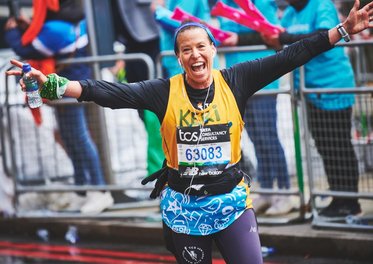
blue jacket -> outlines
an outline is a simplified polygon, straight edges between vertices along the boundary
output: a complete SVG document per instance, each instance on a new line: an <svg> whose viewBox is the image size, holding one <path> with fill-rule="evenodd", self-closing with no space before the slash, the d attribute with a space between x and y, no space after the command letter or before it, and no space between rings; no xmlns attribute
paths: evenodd
<svg viewBox="0 0 373 264"><path fill-rule="evenodd" d="M349 59L343 47L336 47L317 56L305 64L305 82L306 88L350 88L355 87L355 82L353 70ZM289 33L296 34L307 34L321 30L328 29L335 27L339 22L338 14L335 6L333 2L329 0L310 0L302 10L298 11L291 6L287 7L284 12L282 19L282 25ZM351 94L310 94L307 97L313 105L320 109L329 110L334 110L343 109L351 106L354 102L354 96ZM295 71L294 78L294 84L297 89L299 86L299 71Z"/></svg>
<svg viewBox="0 0 373 264"><path fill-rule="evenodd" d="M54 57L56 60L61 59L74 57L74 58L86 56L87 54L88 37L86 27L86 21L83 20L76 24L60 20L50 20L45 22L39 34L29 45L23 46L21 42L22 32L17 28L12 29L5 32L5 39L14 52L23 59L41 59L49 57ZM89 64L72 64L62 66L58 74L69 79L84 79L91 78L91 70Z"/></svg>

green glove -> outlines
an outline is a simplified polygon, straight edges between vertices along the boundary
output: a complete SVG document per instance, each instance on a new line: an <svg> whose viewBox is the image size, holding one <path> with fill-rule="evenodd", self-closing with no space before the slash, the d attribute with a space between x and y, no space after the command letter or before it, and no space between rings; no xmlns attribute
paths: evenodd
<svg viewBox="0 0 373 264"><path fill-rule="evenodd" d="M67 86L67 84L69 81L67 78L61 77L54 73L47 76L48 80L44 83L42 88L40 92L41 97L44 98L51 100L61 99L66 90Z"/></svg>

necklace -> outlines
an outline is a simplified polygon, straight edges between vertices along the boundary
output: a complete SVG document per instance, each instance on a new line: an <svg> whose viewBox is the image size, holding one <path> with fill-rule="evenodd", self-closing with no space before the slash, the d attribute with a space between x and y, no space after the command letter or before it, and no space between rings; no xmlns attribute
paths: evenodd
<svg viewBox="0 0 373 264"><path fill-rule="evenodd" d="M202 110L206 110L204 109L208 107L206 105L207 101L210 91L210 89L213 83L213 81L208 88L206 96L204 102L202 106ZM203 121L202 128L207 122L207 120L205 118L205 111L203 111L202 116Z"/></svg>
<svg viewBox="0 0 373 264"><path fill-rule="evenodd" d="M195 116L197 116L196 109L196 108L202 111L207 108L206 103L207 105L207 100L208 100L211 88L214 82L212 80L212 83L208 86L206 95L201 106L200 107L198 103L195 108L189 97L187 97L186 92L186 84L185 86L182 90L183 94L183 97L188 100L193 110ZM205 114L203 111L202 116L203 120L201 121L205 122L204 116Z"/></svg>
<svg viewBox="0 0 373 264"><path fill-rule="evenodd" d="M206 107L207 100L209 96L211 85L212 87L213 81L209 86L207 92L204 102L202 106L202 110L204 110L207 106Z"/></svg>

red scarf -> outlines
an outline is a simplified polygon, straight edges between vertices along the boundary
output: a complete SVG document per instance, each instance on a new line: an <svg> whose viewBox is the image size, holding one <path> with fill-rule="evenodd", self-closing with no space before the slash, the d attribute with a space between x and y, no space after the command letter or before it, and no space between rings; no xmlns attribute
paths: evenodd
<svg viewBox="0 0 373 264"><path fill-rule="evenodd" d="M39 33L44 23L47 13L47 9L51 10L55 12L59 11L59 0L33 0L33 18L31 23L23 35L21 40L23 46L30 44L36 37ZM28 63L30 63L31 67L38 69L46 75L55 72L55 61L53 57L37 60L28 60ZM40 126L42 122L42 117L41 113L40 108L30 108L34 121L37 126ZM26 101L27 103L27 96Z"/></svg>
<svg viewBox="0 0 373 264"><path fill-rule="evenodd" d="M24 46L30 44L35 38L39 33L44 23L47 13L48 9L55 12L59 11L60 6L59 5L59 0L33 0L33 17L32 21L30 25L25 32L22 37L22 45Z"/></svg>

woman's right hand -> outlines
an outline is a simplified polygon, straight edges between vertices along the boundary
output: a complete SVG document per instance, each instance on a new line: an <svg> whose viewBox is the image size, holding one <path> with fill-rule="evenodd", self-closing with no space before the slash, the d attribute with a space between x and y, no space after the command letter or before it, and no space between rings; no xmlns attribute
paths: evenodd
<svg viewBox="0 0 373 264"><path fill-rule="evenodd" d="M13 59L9 62L13 65L19 68L20 69L14 70L10 70L5 73L9 76L13 75L14 76L22 76L23 73L22 70L23 63L20 61ZM48 79L42 72L34 68L31 69L30 75L35 78L38 82L39 83L39 87L41 87ZM21 77L20 84L23 92L24 90L25 92L25 85L23 82L22 78Z"/></svg>

